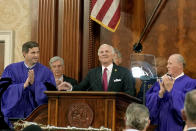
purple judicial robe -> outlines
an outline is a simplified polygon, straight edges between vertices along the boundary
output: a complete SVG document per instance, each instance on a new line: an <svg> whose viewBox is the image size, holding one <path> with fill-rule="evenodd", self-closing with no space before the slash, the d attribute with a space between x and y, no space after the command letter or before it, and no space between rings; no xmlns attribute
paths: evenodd
<svg viewBox="0 0 196 131"><path fill-rule="evenodd" d="M1 109L4 116L6 122L8 122L9 126L11 126L11 122L10 124L8 120L10 118L24 118L28 116L34 109L40 105L47 103L48 99L46 94L44 94L44 91L46 91L46 86L45 88L44 82L48 82L54 85L56 85L54 77L52 72L46 67L39 63L38 63L33 67L34 71L34 75L35 77L33 85L31 85L24 89L24 84L28 76L28 70L26 66L25 67L24 62L20 62L18 63L14 63L7 66L2 75L2 78L10 78L12 79L12 83L7 89L2 96L1 105Z"/></svg>
<svg viewBox="0 0 196 131"><path fill-rule="evenodd" d="M182 131L183 129L183 122L181 114L181 111L184 107L185 94L189 91L190 91L196 88L196 80L194 79L192 79L186 75L184 75L175 80L173 87L173 88L170 92L166 92L163 97L164 98L159 98L158 94L159 94L160 87L158 82L156 82L152 88L150 88L146 94L146 105L148 108L150 112L151 124L159 125L158 126L157 131Z"/></svg>

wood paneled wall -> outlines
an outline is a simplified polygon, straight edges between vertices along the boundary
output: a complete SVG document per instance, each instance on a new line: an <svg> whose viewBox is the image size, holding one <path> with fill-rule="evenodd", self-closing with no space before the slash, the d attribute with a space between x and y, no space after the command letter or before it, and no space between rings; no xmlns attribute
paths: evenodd
<svg viewBox="0 0 196 131"><path fill-rule="evenodd" d="M185 73L193 78L196 78L196 69L195 71L196 65L196 36L196 16L195 11L196 5L195 0L169 0L165 1L164 5L156 20L146 38L143 44L144 46L144 53L150 53L155 55L156 56L162 56L166 58L168 58L171 54L175 53L179 53L183 55L186 61L186 64ZM145 8L146 14L149 14L151 10L154 6L155 5L151 3L156 3L156 0L145 0Z"/></svg>
<svg viewBox="0 0 196 131"><path fill-rule="evenodd" d="M65 74L68 76L78 79L80 78L81 66L82 59L81 54L82 48L82 25L83 27L82 18L83 10L82 6L83 4L82 0L59 0L59 19L58 26L59 30L58 35L58 46L59 44L58 52L57 54L63 58L64 58L65 64Z"/></svg>
<svg viewBox="0 0 196 131"><path fill-rule="evenodd" d="M32 38L40 43L41 55L41 63L48 65L49 58L55 55L58 55L64 58L65 62L65 74L76 79L81 80L85 76L89 69L99 65L97 54L97 49L101 43L108 43L119 49L122 54L123 58L122 66L129 68L130 64L130 54L133 54L133 45L137 42L142 31L154 8L158 1L156 0L121 0L121 22L116 32L112 33L98 25L98 24L89 19L90 11L90 6L91 0L33 0L32 19ZM194 10L196 7L195 0L163 0L163 6L159 11L155 20L145 36L145 39L142 41L143 49L142 53L155 55L157 57L162 57L166 59L173 53L180 53L184 56L187 63L185 73L191 77L196 78L196 64L196 52L195 54L196 46L196 23L195 21L196 17Z"/></svg>
<svg viewBox="0 0 196 131"><path fill-rule="evenodd" d="M38 42L40 47L40 59L41 63L47 66L48 66L49 59L55 55L56 55L56 48L59 48L56 46L58 41L57 38L57 34L58 28L56 27L57 21L58 23L57 0L34 0L33 3L33 7L35 8L31 9L34 11L32 19L33 19L32 39Z"/></svg>
<svg viewBox="0 0 196 131"><path fill-rule="evenodd" d="M196 51L195 53L196 47L196 21L195 23L196 16L194 12L196 5L194 0L162 0L162 6L156 16L152 25L147 32L143 41L142 40L143 49L142 54L151 54L156 56L154 57L162 57L166 59L172 54L179 53L183 55L186 61L187 65L185 69L185 73L191 77L196 79L196 69L195 71L196 65ZM109 31L101 27L100 30L100 43L108 43L119 49L123 57L123 61L122 66L129 68L130 66L130 54L134 54L133 46L139 39L139 37L144 27L146 22L151 15L158 1L156 0L121 0L121 21L119 26L116 32L112 33Z"/></svg>
<svg viewBox="0 0 196 131"><path fill-rule="evenodd" d="M32 19L33 23L32 30L32 39L39 42L40 48L40 59L41 63L47 66L50 58L57 55L63 58L65 62L65 69L64 74L68 76L76 79L80 79L81 65L81 57L82 37L82 16L83 2L80 0L35 0L31 3L33 3L34 10Z"/></svg>

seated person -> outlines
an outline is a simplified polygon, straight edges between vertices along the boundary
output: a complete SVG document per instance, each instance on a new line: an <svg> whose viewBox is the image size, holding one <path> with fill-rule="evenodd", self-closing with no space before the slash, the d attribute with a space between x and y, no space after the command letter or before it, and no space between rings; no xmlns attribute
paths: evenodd
<svg viewBox="0 0 196 131"><path fill-rule="evenodd" d="M57 56L56 56L52 58L51 58L49 63L50 65L50 67L54 75L56 83L57 89L57 90L61 91L59 90L66 90L64 89L65 83L63 82L67 82L69 83L73 86L77 85L77 81L75 79L68 77L63 74L64 68L64 61L61 57Z"/></svg>
<svg viewBox="0 0 196 131"><path fill-rule="evenodd" d="M113 61L115 64L119 66L122 62L122 56L118 49L116 48L114 48L115 54Z"/></svg>
<svg viewBox="0 0 196 131"><path fill-rule="evenodd" d="M123 131L146 131L146 130L150 123L149 114L148 108L141 104L133 103L131 104L127 107L127 108L125 116L125 121L126 129Z"/></svg>
<svg viewBox="0 0 196 131"><path fill-rule="evenodd" d="M117 65L113 63L114 53L114 49L111 45L105 44L103 44L99 47L98 52L99 60L101 64L102 65L98 67L90 70L84 80L77 86L73 86L73 88L69 85L67 85L67 89L71 90L71 89L75 91L75 90L86 91L105 91L120 92L124 92L132 96L134 96L136 95L136 91L134 85L134 81L131 72L127 69L123 67Z"/></svg>

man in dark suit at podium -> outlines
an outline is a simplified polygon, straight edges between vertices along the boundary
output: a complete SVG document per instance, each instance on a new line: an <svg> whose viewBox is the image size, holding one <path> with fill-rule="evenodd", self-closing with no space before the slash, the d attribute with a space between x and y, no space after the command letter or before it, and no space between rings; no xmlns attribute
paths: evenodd
<svg viewBox="0 0 196 131"><path fill-rule="evenodd" d="M127 69L123 67L115 65L113 62L114 54L114 49L111 45L105 44L103 44L99 47L98 52L99 60L101 64L102 65L98 67L90 70L85 78L78 86L75 86L71 87L70 85L66 85L68 90L72 89L74 91L105 91L120 92L124 92L132 96L135 96L136 94L136 90L135 90L133 78L131 72Z"/></svg>

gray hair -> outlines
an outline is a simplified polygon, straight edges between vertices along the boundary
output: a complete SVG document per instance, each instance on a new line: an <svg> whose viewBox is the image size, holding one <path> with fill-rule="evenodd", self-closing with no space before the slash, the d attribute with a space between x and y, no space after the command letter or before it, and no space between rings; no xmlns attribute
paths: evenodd
<svg viewBox="0 0 196 131"><path fill-rule="evenodd" d="M138 129L136 130L141 130L145 129L148 125L149 116L149 112L148 108L141 104L133 103L129 105L126 111L126 126L130 127L131 128Z"/></svg>
<svg viewBox="0 0 196 131"><path fill-rule="evenodd" d="M100 49L102 46L109 46L112 50L112 54L116 54L115 53L113 46L112 46L108 44L103 44L99 47L98 51L98 55L99 55Z"/></svg>
<svg viewBox="0 0 196 131"><path fill-rule="evenodd" d="M178 62L182 64L185 69L186 63L183 56L180 54L174 54L172 55L176 56Z"/></svg>
<svg viewBox="0 0 196 131"><path fill-rule="evenodd" d="M186 117L187 115L187 119L191 121L190 122L194 123L195 125L196 123L196 89L194 90L193 90L187 93L185 99L185 108L184 106Z"/></svg>
<svg viewBox="0 0 196 131"><path fill-rule="evenodd" d="M117 54L117 57L119 58L123 57L122 56L120 52L117 48L114 48L115 54Z"/></svg>
<svg viewBox="0 0 196 131"><path fill-rule="evenodd" d="M52 67L52 63L57 61L61 61L62 65L64 65L64 61L61 57L57 56L55 56L51 58L49 62L50 67Z"/></svg>

